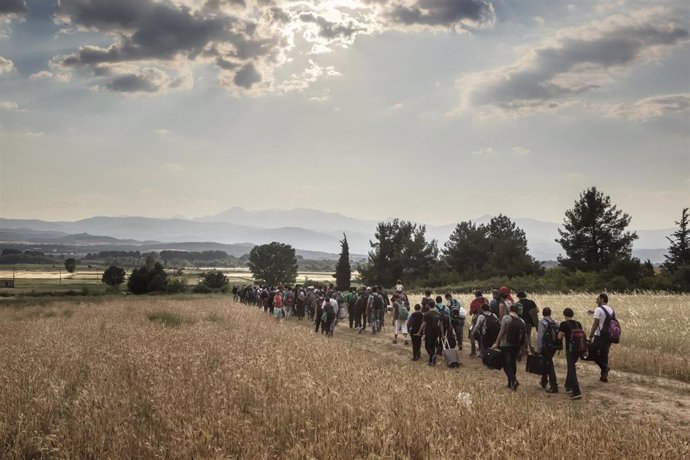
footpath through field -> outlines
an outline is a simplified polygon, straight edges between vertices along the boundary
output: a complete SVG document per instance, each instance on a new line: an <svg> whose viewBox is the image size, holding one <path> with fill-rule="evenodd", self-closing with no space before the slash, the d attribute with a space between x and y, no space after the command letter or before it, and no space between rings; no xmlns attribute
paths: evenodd
<svg viewBox="0 0 690 460"><path fill-rule="evenodd" d="M565 359L557 355L554 361L561 391L558 395L545 393L539 385L539 376L525 372L525 361L518 362L518 379L521 383L517 393L550 400L559 405L588 405L613 412L618 415L645 423L651 420L668 429L690 440L690 383L613 370L609 373L609 383L599 382L599 370L594 363L579 361L577 371L583 399L579 401L570 401L562 386L565 380ZM393 330L389 317L382 332L373 335L370 330L361 333L349 328L346 320L339 323L332 339L328 339L312 332L316 340L335 340L344 342L348 346L389 356L405 366L409 366L416 372L438 372L461 373L475 375L477 386L484 388L495 388L500 391L511 392L505 385L506 379L503 371L490 370L483 366L480 357L469 357L470 344L466 337L460 355L461 367L454 369L448 368L440 357L436 366L432 368L426 365L426 354L422 345L422 360L411 362L411 345L405 346L400 335L397 344L392 344ZM314 327L313 322L299 321L292 318L283 322L292 327Z"/></svg>

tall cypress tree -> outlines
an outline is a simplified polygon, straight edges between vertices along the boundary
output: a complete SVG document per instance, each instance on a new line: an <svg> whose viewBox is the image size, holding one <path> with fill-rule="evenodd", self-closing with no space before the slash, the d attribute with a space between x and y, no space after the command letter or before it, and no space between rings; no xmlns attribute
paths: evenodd
<svg viewBox="0 0 690 460"><path fill-rule="evenodd" d="M690 265L690 230L688 227L690 217L688 213L689 208L683 208L680 221L676 222L679 228L668 238L670 245L667 256L665 256L666 260L664 267L671 272L675 271L683 265Z"/></svg>
<svg viewBox="0 0 690 460"><path fill-rule="evenodd" d="M340 241L341 247L341 251L339 259L336 266L335 276L337 289L341 291L345 291L350 289L351 281L351 271L349 251L349 245L345 234L343 234L344 238Z"/></svg>

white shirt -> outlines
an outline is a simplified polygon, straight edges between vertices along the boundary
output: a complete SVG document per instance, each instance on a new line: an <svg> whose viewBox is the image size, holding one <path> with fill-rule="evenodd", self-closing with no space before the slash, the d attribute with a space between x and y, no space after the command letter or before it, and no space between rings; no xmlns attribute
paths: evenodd
<svg viewBox="0 0 690 460"><path fill-rule="evenodd" d="M606 312L609 313L609 316L613 316L614 313L612 308L607 305L603 305L600 307L596 307L593 314L594 318L599 320L598 326L594 334L596 336L600 336L606 319L606 315L603 310L606 309Z"/></svg>

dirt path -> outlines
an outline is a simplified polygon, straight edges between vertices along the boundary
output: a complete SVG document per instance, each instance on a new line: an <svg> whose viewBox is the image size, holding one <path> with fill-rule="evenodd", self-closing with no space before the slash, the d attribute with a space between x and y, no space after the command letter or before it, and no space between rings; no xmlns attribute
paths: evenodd
<svg viewBox="0 0 690 460"><path fill-rule="evenodd" d="M642 423L654 422L663 428L677 433L690 442L690 384L678 381L612 370L609 375L609 383L599 382L599 370L594 363L578 362L578 377L583 397L581 401L570 401L564 392L552 395L543 392L539 385L539 376L524 373L524 361L518 364L518 377L522 384L519 391L532 397L548 398L558 405L585 404L595 410L609 411L619 416L637 419ZM419 371L426 371L426 354L422 345L422 361L411 362L411 345L406 347L400 339L397 344L392 344L392 327L388 324L383 332L372 335L370 330L361 334L349 328L345 319L335 330L333 340L342 341L344 345L390 356L405 366L417 367ZM500 388L505 387L505 374L501 371L490 370L483 366L479 358L469 356L470 345L466 338L460 355L461 367L457 369L446 369L441 360L437 366L448 372L476 373L478 385L488 384ZM564 359L555 359L557 376L562 387L566 372ZM291 319L284 322L294 327L313 328L313 323Z"/></svg>

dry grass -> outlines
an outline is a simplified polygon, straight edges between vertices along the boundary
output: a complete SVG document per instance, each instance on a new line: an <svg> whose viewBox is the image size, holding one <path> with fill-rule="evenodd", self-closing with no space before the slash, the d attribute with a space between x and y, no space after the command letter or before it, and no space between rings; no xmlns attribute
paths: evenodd
<svg viewBox="0 0 690 460"><path fill-rule="evenodd" d="M554 458L592 458L594 445L597 458L681 458L690 454L688 440L648 422L625 418L586 401L574 403L506 391L494 376L487 382L477 380L476 373L426 367L374 346L369 337L338 333L332 340L314 334L296 321L278 323L254 309L215 298L184 300L151 298L108 301L91 305L59 304L0 311L0 458L324 458L543 458L544 451ZM150 314L164 312L181 320L175 328L149 319Z"/></svg>

